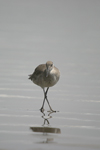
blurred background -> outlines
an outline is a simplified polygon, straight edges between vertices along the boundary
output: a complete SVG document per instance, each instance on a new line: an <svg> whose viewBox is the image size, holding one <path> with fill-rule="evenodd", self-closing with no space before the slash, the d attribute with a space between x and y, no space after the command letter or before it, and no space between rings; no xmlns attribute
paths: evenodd
<svg viewBox="0 0 100 150"><path fill-rule="evenodd" d="M0 113L0 148L7 149L17 148L24 149L31 149L35 146L36 149L49 149L49 147L42 145L43 147L37 143L43 136L31 135L32 131L28 130L30 126L41 125L42 123L41 115L39 111L42 103L43 97L42 89L28 80L28 75L34 72L35 67L49 60L53 61L55 66L60 69L61 76L59 82L49 90L48 97L52 107L60 111L59 113L55 114L51 121L52 126L55 126L61 128L62 134L56 137L56 143L52 143L52 147L56 149L64 149L68 148L80 150L83 149L100 149L100 107L100 0L33 0L0 0Z"/></svg>

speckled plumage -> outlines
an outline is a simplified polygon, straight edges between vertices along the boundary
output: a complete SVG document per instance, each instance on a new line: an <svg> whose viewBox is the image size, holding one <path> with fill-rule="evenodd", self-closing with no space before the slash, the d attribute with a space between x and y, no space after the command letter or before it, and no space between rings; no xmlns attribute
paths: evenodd
<svg viewBox="0 0 100 150"><path fill-rule="evenodd" d="M54 86L58 81L60 77L60 73L58 69L55 67L51 61L49 61L45 64L42 64L37 67L33 73L33 74L30 75L29 80L30 78L33 82L34 83L39 86L43 88L48 87ZM48 76L46 76L46 73L48 68L46 67L50 67L49 68Z"/></svg>
<svg viewBox="0 0 100 150"><path fill-rule="evenodd" d="M53 62L49 61L47 61L46 64L41 64L38 66L36 68L33 73L34 74L29 75L29 80L30 78L33 82L35 84L39 86L43 89L44 95L44 100L42 106L40 110L43 114L44 110L44 108L43 110L45 100L45 98L47 102L51 111L55 112L57 111L53 111L51 107L47 98L47 94L49 87L51 87L55 85L58 81L60 77L60 73L58 69L59 68L56 68L53 64ZM47 89L45 92L45 88L47 87Z"/></svg>

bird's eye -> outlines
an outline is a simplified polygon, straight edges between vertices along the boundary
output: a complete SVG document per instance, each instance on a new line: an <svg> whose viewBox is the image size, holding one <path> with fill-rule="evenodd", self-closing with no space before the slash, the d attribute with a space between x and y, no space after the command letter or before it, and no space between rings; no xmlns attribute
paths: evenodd
<svg viewBox="0 0 100 150"><path fill-rule="evenodd" d="M51 66L52 68L52 63Z"/></svg>

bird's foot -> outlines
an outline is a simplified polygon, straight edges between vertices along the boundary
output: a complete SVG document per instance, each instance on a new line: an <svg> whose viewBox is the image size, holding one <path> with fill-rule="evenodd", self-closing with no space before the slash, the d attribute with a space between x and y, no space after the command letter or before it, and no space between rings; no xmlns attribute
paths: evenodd
<svg viewBox="0 0 100 150"><path fill-rule="evenodd" d="M44 108L41 107L40 111L43 113L44 113Z"/></svg>
<svg viewBox="0 0 100 150"><path fill-rule="evenodd" d="M49 116L53 113L54 113L58 112L51 109L47 112L49 112L48 116Z"/></svg>
<svg viewBox="0 0 100 150"><path fill-rule="evenodd" d="M51 109L47 112L54 113L59 112L57 111L56 111L52 109Z"/></svg>

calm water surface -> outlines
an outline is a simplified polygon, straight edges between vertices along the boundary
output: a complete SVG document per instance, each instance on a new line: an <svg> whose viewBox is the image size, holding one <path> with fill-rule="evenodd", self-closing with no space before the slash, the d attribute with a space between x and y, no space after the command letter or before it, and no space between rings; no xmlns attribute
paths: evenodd
<svg viewBox="0 0 100 150"><path fill-rule="evenodd" d="M63 64L58 62L58 67L62 65L61 72L61 76L60 80L57 85L51 88L48 93L48 98L53 109L58 110L59 112L51 114L52 118L49 119L50 127L56 127L61 129L61 134L47 134L32 132L29 127L38 127L42 126L44 121L41 114L39 110L42 104L43 96L43 92L41 88L35 85L29 80L27 75L31 73L35 67L34 62L30 61L26 62L24 58L25 55L23 51L23 56L20 56L24 59L19 61L13 59L11 60L8 52L7 51L9 59L8 63L5 63L3 56L1 59L2 64L1 69L1 73L2 75L0 80L1 84L0 85L0 148L3 149L50 149L51 147L54 149L67 149L65 148L72 149L100 149L100 102L99 98L100 98L99 92L100 86L95 83L97 79L94 79L93 84L90 79L88 83L80 81L80 76L82 76L82 73L77 72L77 76L73 76L67 75L68 66L66 64L66 70L64 70ZM47 105L45 102L45 110L49 110ZM20 57L18 53L16 51L16 57ZM79 77L79 81L75 82L74 79L77 80ZM30 63L30 66L27 65ZM47 145L50 144L50 147Z"/></svg>
<svg viewBox="0 0 100 150"><path fill-rule="evenodd" d="M14 2L1 1L0 7L1 5L0 32L0 37L1 41L0 48L0 149L9 150L52 150L50 149L59 150L92 150L100 149L100 42L99 38L100 32L99 28L100 28L99 16L100 12L100 2L98 1L91 2L79 1L56 1L37 1L23 2L18 0ZM53 109L59 111L59 112L51 114L52 118L49 119L50 127L61 128L61 134L47 134L32 132L29 127L40 127L44 124L43 115L39 110L41 107L43 99L43 92L41 88L35 85L28 79L28 75L33 72L36 66L49 60L53 61L56 67L58 67L61 73L61 77L57 85L49 89L48 96L49 101ZM48 111L48 106L45 102L45 110Z"/></svg>

